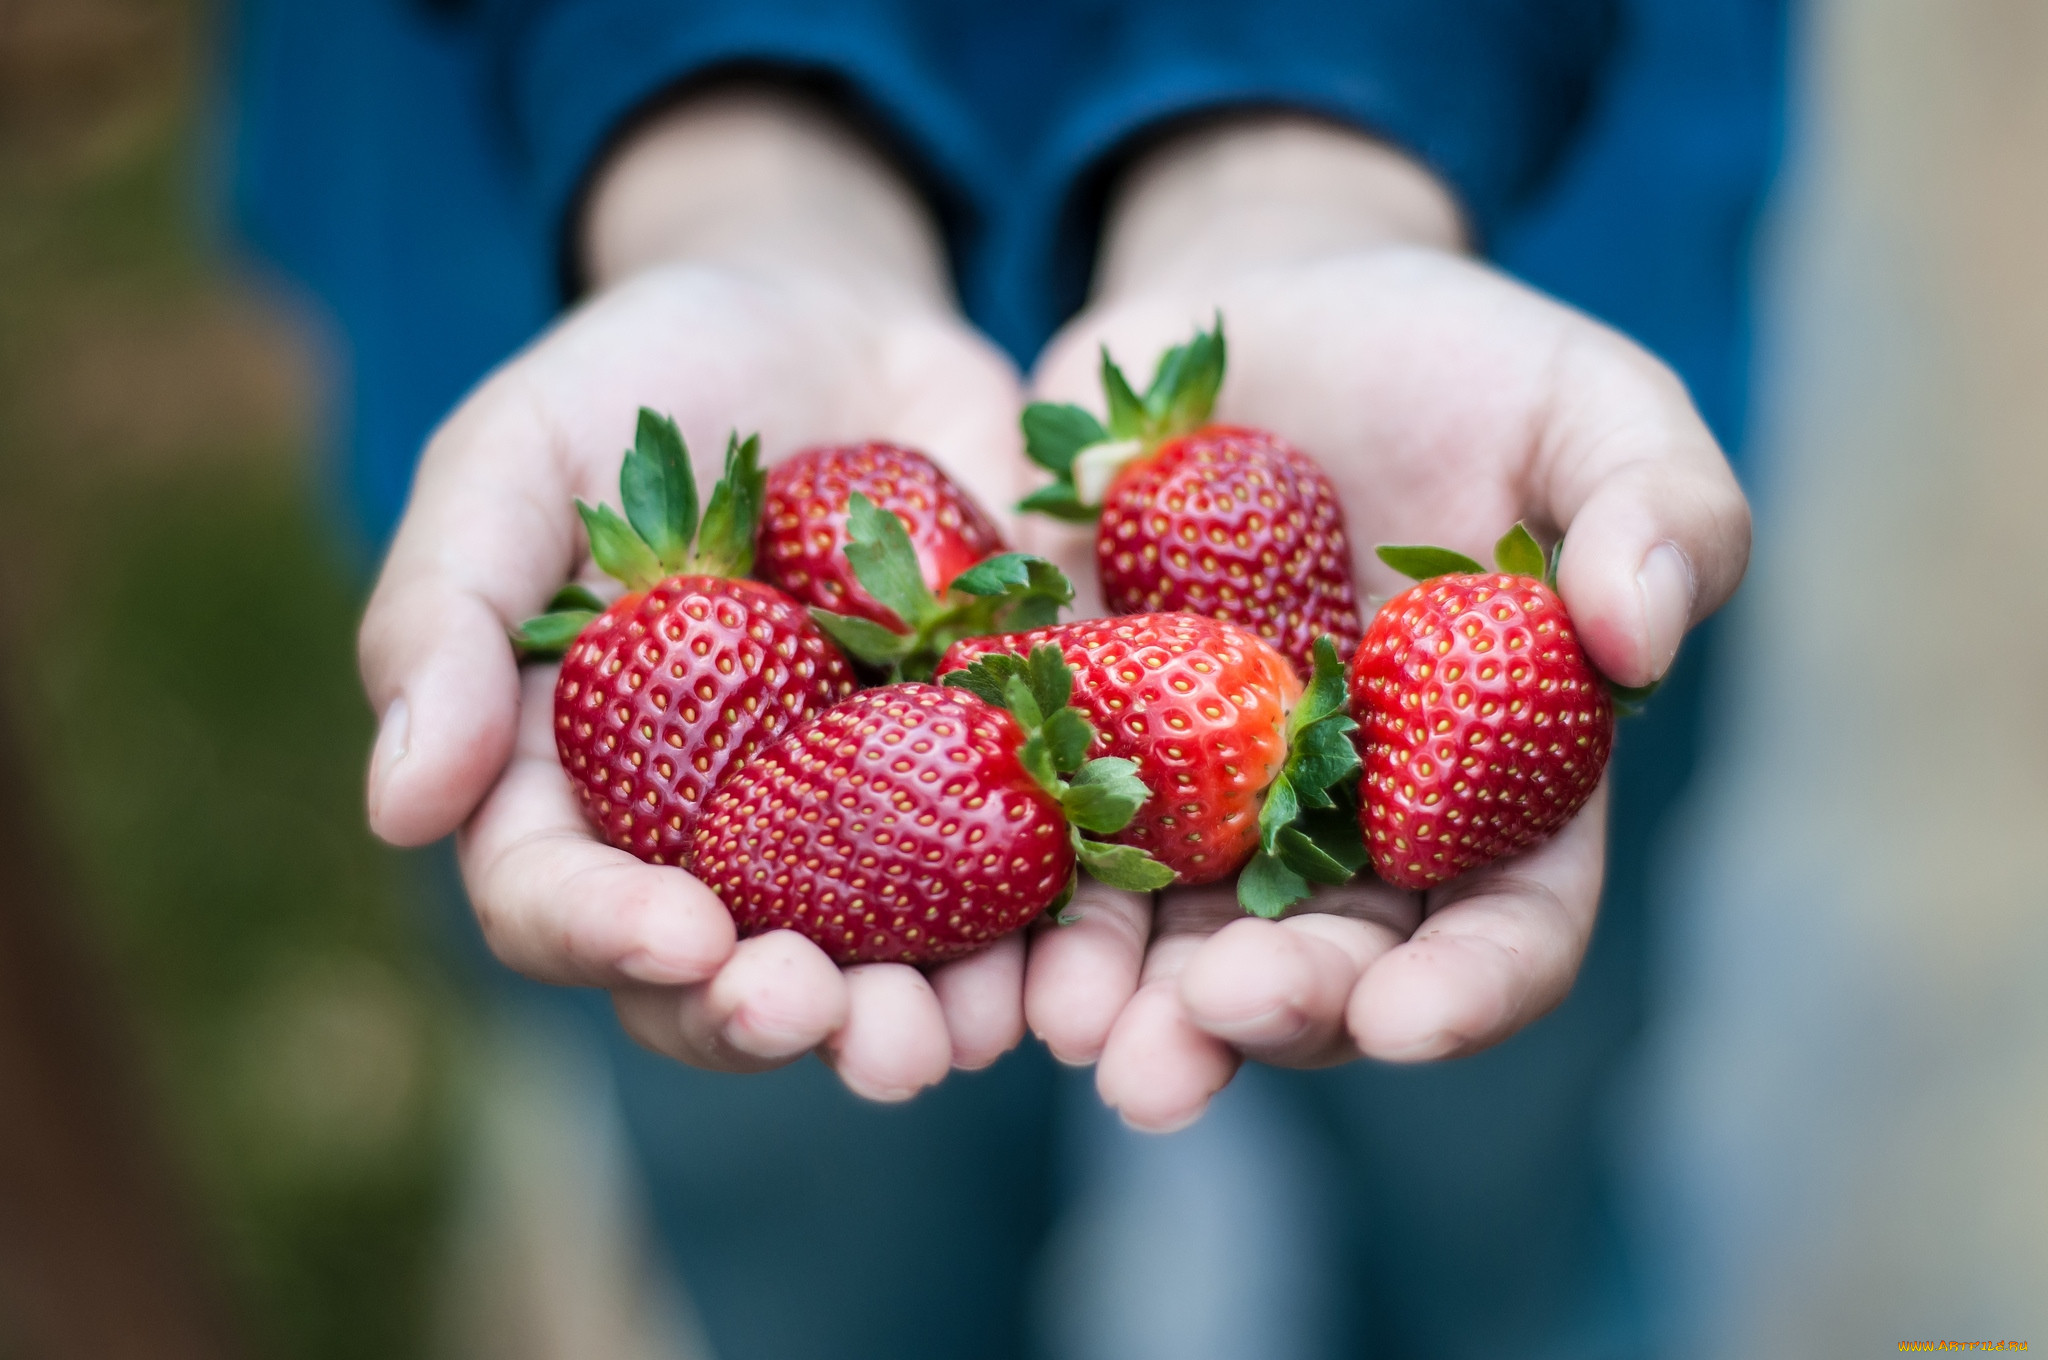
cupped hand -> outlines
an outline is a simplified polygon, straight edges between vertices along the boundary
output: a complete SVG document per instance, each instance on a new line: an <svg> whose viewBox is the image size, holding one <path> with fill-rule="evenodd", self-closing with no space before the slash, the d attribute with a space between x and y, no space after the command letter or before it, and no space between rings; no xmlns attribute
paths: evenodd
<svg viewBox="0 0 2048 1360"><path fill-rule="evenodd" d="M572 499L616 502L619 467L641 405L675 416L708 489L730 431L760 431L768 460L808 444L881 436L924 448L991 509L1016 500L1018 380L1010 364L952 315L936 265L906 286L892 286L886 263L923 247L903 241L892 200L853 193L843 214L822 213L806 198L862 154L805 114L753 105L725 111L708 144L721 156L770 143L741 166L806 170L747 194L727 176L709 182L751 204L793 194L788 230L773 222L742 231L720 218L709 250L664 264L658 232L606 237L632 267L484 381L433 435L360 632L362 673L381 722L367 793L372 829L393 843L416 846L456 831L461 871L486 939L503 962L541 981L606 988L636 1039L688 1063L735 1072L773 1067L816 1049L859 1094L896 1100L940 1079L950 1066L981 1067L1022 1038L1022 938L928 973L895 963L838 968L811 942L785 931L737 942L731 917L705 885L678 869L648 865L595 839L558 764L550 724L554 666L517 665L506 629L536 612L572 576L596 584ZM688 127L654 157L663 173L694 156ZM685 177L642 197L671 212ZM793 122L810 149L776 143Z"/></svg>
<svg viewBox="0 0 2048 1360"><path fill-rule="evenodd" d="M1451 250L1376 242L1350 249L1289 251L1243 270L1166 270L1160 282L1115 291L1070 325L1044 355L1034 383L1042 398L1094 406L1099 347L1105 344L1142 380L1151 357L1221 311L1230 352L1216 418L1273 429L1321 461L1342 494L1361 592L1385 596L1406 585L1371 555L1376 543L1436 543L1490 561L1492 543L1518 519L1545 537L1565 536L1558 585L1596 668L1621 685L1647 685L1667 670L1686 630L1722 604L1741 578L1750 541L1747 508L1726 461L1673 374L1621 335ZM1165 893L1149 922L1143 904L1125 903L1118 929L1034 953L1026 995L1073 993L1084 975L1127 980L1131 997L1105 1025L1098 1004L1085 1031L1067 1024L1060 1039L1071 1056L1097 1059L1100 1094L1136 1126L1166 1130L1193 1120L1245 1057L1298 1067L1364 1057L1407 1062L1463 1055L1500 1041L1554 1007L1568 992L1592 932L1602 879L1607 798L1604 786L1552 841L1419 894L1396 890L1370 877L1321 893L1277 922L1243 917L1228 885ZM1087 531L1035 528L1033 546L1079 570L1092 556ZM1033 1009L1034 1027L1062 1025ZM1149 941L1139 964L1131 942Z"/></svg>

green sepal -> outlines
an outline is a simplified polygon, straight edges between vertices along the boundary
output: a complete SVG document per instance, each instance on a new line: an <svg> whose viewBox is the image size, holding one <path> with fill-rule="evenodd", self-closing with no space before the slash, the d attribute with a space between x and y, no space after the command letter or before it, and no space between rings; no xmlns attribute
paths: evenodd
<svg viewBox="0 0 2048 1360"><path fill-rule="evenodd" d="M1082 448L1107 440L1110 436L1093 414L1075 405L1039 402L1027 405L1020 419L1027 455L1040 466L1057 475L1067 474L1075 457Z"/></svg>
<svg viewBox="0 0 2048 1360"><path fill-rule="evenodd" d="M760 442L757 434L741 440L734 431L729 436L723 475L713 490L703 516L691 565L692 569L705 574L735 578L745 577L752 570L759 519L765 501L766 473L760 466Z"/></svg>
<svg viewBox="0 0 2048 1360"><path fill-rule="evenodd" d="M1080 766L1061 799L1070 821L1083 831L1106 835L1121 831L1150 796L1150 790L1139 777L1137 763L1117 757L1099 757Z"/></svg>
<svg viewBox="0 0 2048 1360"><path fill-rule="evenodd" d="M1147 432L1147 411L1143 401L1134 392L1119 366L1114 361L1104 345L1101 349L1100 378L1104 391L1107 409L1106 432L1111 439L1142 438Z"/></svg>
<svg viewBox="0 0 2048 1360"><path fill-rule="evenodd" d="M1239 904L1250 914L1267 919L1277 919L1290 906L1307 898L1311 892L1305 880L1261 848L1238 876L1237 889Z"/></svg>
<svg viewBox="0 0 2048 1360"><path fill-rule="evenodd" d="M1266 792L1259 814L1260 850L1240 876L1240 901L1249 909L1270 908L1271 915L1307 893L1300 880L1335 883L1349 880L1363 862L1363 853L1353 857L1334 814L1347 810L1361 764L1350 735L1358 726L1347 713L1346 671L1333 640L1324 635L1314 643L1312 677L1288 718L1288 759ZM1244 887L1245 875L1252 876L1252 886ZM1349 839L1358 840L1355 826Z"/></svg>
<svg viewBox="0 0 2048 1360"><path fill-rule="evenodd" d="M1554 591L1557 589L1558 573L1564 540L1561 536L1550 550L1543 579L1546 585Z"/></svg>
<svg viewBox="0 0 2048 1360"><path fill-rule="evenodd" d="M1606 682L1615 715L1626 719L1638 716L1646 709L1651 698L1664 683L1661 678L1646 685L1634 687L1623 686L1611 681Z"/></svg>
<svg viewBox="0 0 2048 1360"><path fill-rule="evenodd" d="M635 591L646 591L667 575L655 553L626 520L608 506L600 504L594 507L578 499L576 506L588 533L592 558L601 569Z"/></svg>
<svg viewBox="0 0 2048 1360"><path fill-rule="evenodd" d="M1048 903L1043 915L1050 917L1057 924L1062 926L1074 924L1080 919L1079 915L1067 910L1078 887L1078 864L1070 872L1068 880L1058 896Z"/></svg>
<svg viewBox="0 0 2048 1360"><path fill-rule="evenodd" d="M675 421L643 406L639 411L634 447L625 454L620 476L621 498L626 518L669 575L683 570L689 561L692 542L698 528L697 489L685 446Z"/></svg>
<svg viewBox="0 0 2048 1360"><path fill-rule="evenodd" d="M516 654L521 660L559 657L564 654L584 628L598 616L598 611L582 609L551 610L528 620L509 632Z"/></svg>
<svg viewBox="0 0 2048 1360"><path fill-rule="evenodd" d="M813 606L807 611L821 629L848 654L872 666L887 668L897 666L916 644L915 637L897 632L864 617L838 614Z"/></svg>
<svg viewBox="0 0 2048 1360"><path fill-rule="evenodd" d="M1216 315L1213 330L1199 331L1188 343L1170 348L1161 358L1144 399L1148 423L1145 432L1148 442L1157 442L1200 428L1209 421L1226 367L1226 349L1220 312Z"/></svg>
<svg viewBox="0 0 2048 1360"><path fill-rule="evenodd" d="M1453 550L1426 545L1380 545L1375 553L1383 563L1413 580L1424 581L1448 574L1484 574L1485 568L1475 560Z"/></svg>
<svg viewBox="0 0 2048 1360"><path fill-rule="evenodd" d="M1087 505L1081 502L1076 489L1071 482L1054 482L1035 491L1018 502L1018 511L1026 513L1039 513L1065 522L1081 524L1093 524L1099 519L1101 507Z"/></svg>
<svg viewBox="0 0 2048 1360"><path fill-rule="evenodd" d="M1494 554L1496 565L1504 573L1541 579L1545 576L1546 564L1544 551L1522 522L1517 521L1495 545Z"/></svg>
<svg viewBox="0 0 2048 1360"><path fill-rule="evenodd" d="M1026 734L1017 754L1021 765L1062 805L1077 860L1102 882L1134 891L1153 891L1173 881L1174 872L1137 847L1107 845L1085 838L1082 833L1112 834L1123 829L1151 795L1134 762L1112 756L1083 761L1096 732L1084 713L1069 703L1073 688L1073 672L1056 645L1040 644L1026 658L1007 653L989 653L964 670L949 672L941 683L968 691L1012 714Z"/></svg>
<svg viewBox="0 0 2048 1360"><path fill-rule="evenodd" d="M547 607L547 612L578 611L587 611L593 614L601 613L607 606L606 602L587 587L577 582L570 582L561 587L551 599Z"/></svg>
<svg viewBox="0 0 2048 1360"><path fill-rule="evenodd" d="M1134 892L1153 892L1170 885L1174 880L1174 872L1143 850L1127 845L1111 845L1082 838L1076 835L1074 841L1076 857L1091 875L1108 886Z"/></svg>
<svg viewBox="0 0 2048 1360"><path fill-rule="evenodd" d="M891 680L929 680L945 652L959 639L1040 627L1057 621L1060 610L1073 599L1073 584L1051 562L1023 553L1004 553L984 560L954 579L942 598L931 595L907 532L894 514L875 507L866 497L856 492L849 500L847 558L863 588L897 617L902 629L892 629L863 620L857 626L841 627L820 623L857 661L887 672Z"/></svg>
<svg viewBox="0 0 2048 1360"><path fill-rule="evenodd" d="M939 610L938 602L926 584L906 529L896 515L875 506L863 493L853 492L849 500L847 515L848 542L844 552L860 584L871 596L913 629L929 623Z"/></svg>
<svg viewBox="0 0 2048 1360"><path fill-rule="evenodd" d="M1370 859L1359 820L1356 783L1347 783L1332 790L1331 808L1305 811L1295 826L1324 854L1343 867L1346 879L1356 875Z"/></svg>

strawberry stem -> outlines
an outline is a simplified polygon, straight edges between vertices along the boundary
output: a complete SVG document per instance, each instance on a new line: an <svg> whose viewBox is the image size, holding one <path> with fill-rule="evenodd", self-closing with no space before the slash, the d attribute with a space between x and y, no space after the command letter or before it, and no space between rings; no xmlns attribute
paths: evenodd
<svg viewBox="0 0 2048 1360"><path fill-rule="evenodd" d="M1288 719L1288 755L1281 772L1267 790L1259 818L1260 847L1238 879L1239 902L1251 914L1272 918L1310 894L1309 882L1335 884L1348 881L1367 860L1366 850L1349 807L1361 764L1350 735L1358 726L1348 715L1345 668L1332 639L1324 635L1314 645L1312 677Z"/></svg>

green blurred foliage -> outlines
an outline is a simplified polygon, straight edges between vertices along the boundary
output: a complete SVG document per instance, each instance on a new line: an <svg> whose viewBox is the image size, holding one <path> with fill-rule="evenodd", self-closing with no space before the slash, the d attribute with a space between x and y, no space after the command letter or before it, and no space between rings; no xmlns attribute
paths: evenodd
<svg viewBox="0 0 2048 1360"><path fill-rule="evenodd" d="M283 1357L402 1357L426 1353L462 1101L454 1081L463 1015L428 957L419 866L376 845L363 826L360 777L372 730L351 657L357 593L312 496L307 451L316 395L309 352L274 306L231 277L198 239L190 126L199 16L176 0L36 0L11 10L0 46L0 623L6 628L0 694L35 763L36 797L93 914L85 925L121 985L173 1142L258 1348Z"/></svg>

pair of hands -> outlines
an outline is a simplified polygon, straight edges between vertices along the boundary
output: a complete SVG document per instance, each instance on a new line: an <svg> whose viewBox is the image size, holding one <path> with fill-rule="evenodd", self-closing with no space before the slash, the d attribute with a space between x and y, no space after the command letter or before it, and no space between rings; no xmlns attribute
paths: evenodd
<svg viewBox="0 0 2048 1360"><path fill-rule="evenodd" d="M1029 385L953 311L928 225L889 170L806 111L745 101L687 112L599 184L586 237L597 293L475 391L433 437L361 632L363 674L382 721L368 787L372 828L391 842L417 845L457 830L462 872L487 940L503 962L542 981L607 988L634 1038L681 1061L727 1071L766 1070L816 1050L862 1096L901 1100L958 1067L985 1067L1032 1030L1063 1062L1096 1064L1100 1095L1135 1126L1165 1130L1193 1121L1245 1058L1296 1066L1451 1057L1495 1043L1551 1008L1568 990L1592 931L1604 860L1605 787L1564 832L1538 849L1421 895L1366 881L1324 892L1278 923L1242 917L1229 884L1144 898L1084 881L1064 926L1038 926L944 967L838 966L788 931L741 941L713 893L682 871L645 864L594 839L558 766L550 726L553 671L516 665L504 631L586 566L571 498L610 499L636 407L672 412L707 475L729 429L759 430L770 457L810 444L882 436L926 450L997 514L1032 487L1016 423L1026 396L1093 404L1099 344L1138 369L1220 308L1233 351L1218 417L1273 428L1317 457L1340 487L1366 591L1395 587L1368 549L1383 540L1483 549L1517 518L1569 535L1558 579L1596 666L1625 685L1660 677L1686 631L1732 592L1747 557L1748 513L1724 460L1671 374L1621 337L1457 254L1449 202L1407 163L1349 134L1279 122L1211 135L1134 174L1111 216L1096 301L1048 347ZM747 224L693 210L681 168L746 149L755 193L720 191L769 216ZM1093 578L1088 535L1060 525L1007 523L1013 542ZM1234 220L1232 204L1277 202L1272 220Z"/></svg>

